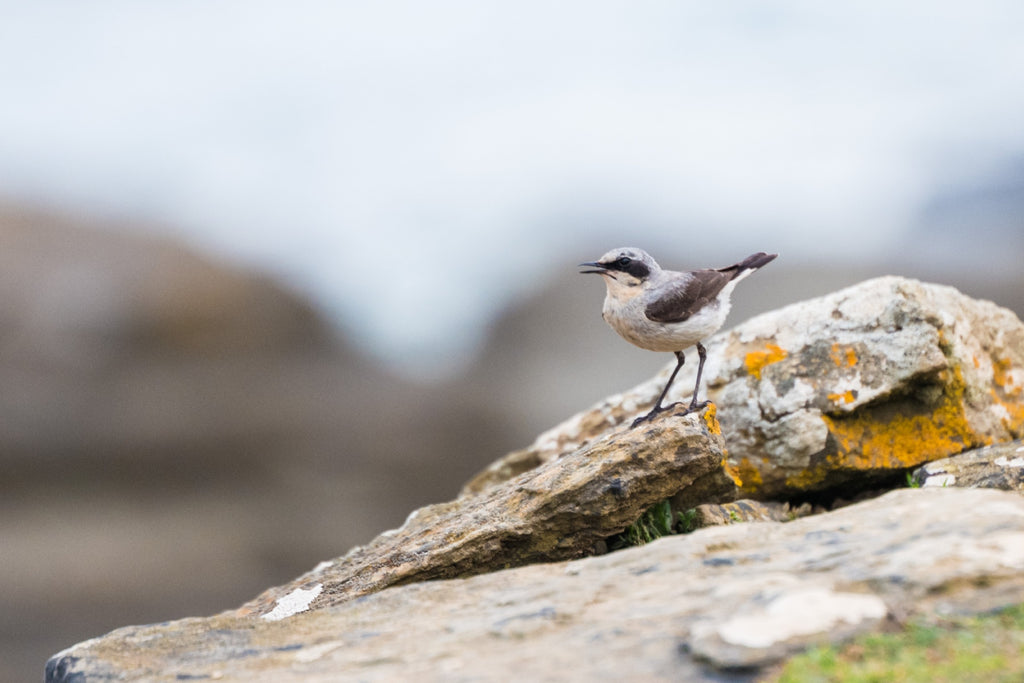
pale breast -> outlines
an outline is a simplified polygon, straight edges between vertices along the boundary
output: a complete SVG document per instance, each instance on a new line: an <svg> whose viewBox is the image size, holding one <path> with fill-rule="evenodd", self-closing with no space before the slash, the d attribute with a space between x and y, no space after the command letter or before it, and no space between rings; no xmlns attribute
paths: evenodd
<svg viewBox="0 0 1024 683"><path fill-rule="evenodd" d="M640 302L639 298L626 302L607 296L603 309L603 317L623 338L635 345L648 350L663 352L681 351L712 335L720 329L728 315L730 304L727 297L720 298L707 306L695 315L684 321L676 323L659 323L649 320L644 313L645 306Z"/></svg>

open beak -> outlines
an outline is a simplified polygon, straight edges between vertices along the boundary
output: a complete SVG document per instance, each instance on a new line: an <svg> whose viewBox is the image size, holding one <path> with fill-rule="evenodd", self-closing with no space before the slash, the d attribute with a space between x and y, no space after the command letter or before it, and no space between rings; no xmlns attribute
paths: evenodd
<svg viewBox="0 0 1024 683"><path fill-rule="evenodd" d="M587 267L592 269L580 271L580 274L604 274L608 273L608 270L598 262L585 262L577 265L580 267Z"/></svg>

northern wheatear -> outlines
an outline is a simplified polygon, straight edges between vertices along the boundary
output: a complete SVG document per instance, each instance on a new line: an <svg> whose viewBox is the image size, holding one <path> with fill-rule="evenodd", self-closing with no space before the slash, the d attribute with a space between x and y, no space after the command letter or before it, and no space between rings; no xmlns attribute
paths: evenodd
<svg viewBox="0 0 1024 683"><path fill-rule="evenodd" d="M687 413L702 409L708 402L698 403L698 392L707 349L700 342L719 330L724 323L731 306L730 296L736 284L748 275L776 258L777 254L756 253L736 264L723 268L682 272L663 270L650 255L638 248L618 248L607 252L597 261L579 264L592 269L580 272L602 274L607 290L602 312L604 320L624 338L635 345L651 351L673 352L678 360L676 366L650 412L634 421L635 426L678 404L662 408L661 404L685 360L684 350L695 343L699 356L696 384Z"/></svg>

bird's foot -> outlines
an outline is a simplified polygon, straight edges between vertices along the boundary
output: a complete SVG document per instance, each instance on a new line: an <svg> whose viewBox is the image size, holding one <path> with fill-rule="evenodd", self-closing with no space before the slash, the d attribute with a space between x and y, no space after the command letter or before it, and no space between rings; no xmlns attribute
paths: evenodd
<svg viewBox="0 0 1024 683"><path fill-rule="evenodd" d="M635 428L645 422L649 422L662 413L674 409L683 404L678 402L665 406L655 406L651 411L644 415L635 419L630 428ZM688 407L685 412L679 414L680 416L688 414L690 410Z"/></svg>
<svg viewBox="0 0 1024 683"><path fill-rule="evenodd" d="M681 401L667 406L656 406L648 413L635 419L630 428L635 428L644 423L651 421L663 412L671 411L684 404ZM681 412L674 413L677 417L681 417L696 412L703 410L711 402L706 400L701 402L694 400Z"/></svg>
<svg viewBox="0 0 1024 683"><path fill-rule="evenodd" d="M631 425L631 429L634 429L644 423L652 420L660 411L652 410L652 411L635 419Z"/></svg>
<svg viewBox="0 0 1024 683"><path fill-rule="evenodd" d="M700 411L707 407L710 403L710 401L706 400L698 403L695 398L690 404L687 410L687 414Z"/></svg>

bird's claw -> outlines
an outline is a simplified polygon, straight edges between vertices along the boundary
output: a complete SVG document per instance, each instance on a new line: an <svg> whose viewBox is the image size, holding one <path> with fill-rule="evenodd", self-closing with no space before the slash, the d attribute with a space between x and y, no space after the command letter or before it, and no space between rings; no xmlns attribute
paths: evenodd
<svg viewBox="0 0 1024 683"><path fill-rule="evenodd" d="M663 407L657 406L647 413L635 419L631 425L631 429L635 428L644 423L651 421L661 413L673 410L679 406L683 405L680 401ZM709 405L710 401L706 400L698 403L694 400L681 412L675 413L675 416L680 417L702 410Z"/></svg>
<svg viewBox="0 0 1024 683"><path fill-rule="evenodd" d="M630 428L632 429L636 428L645 422L652 420L656 416L657 412L653 411L635 419L632 423Z"/></svg>

